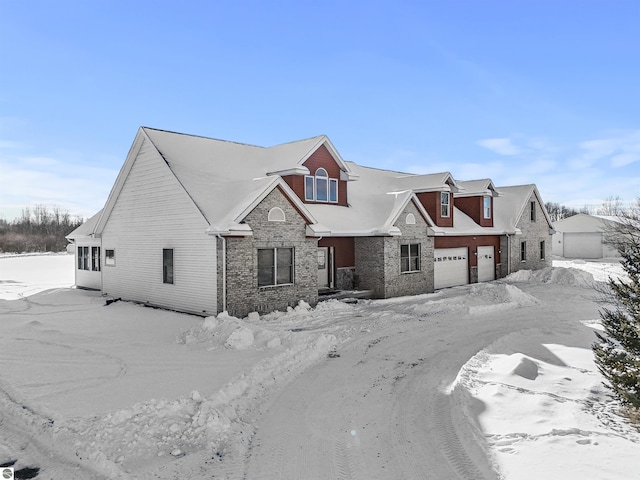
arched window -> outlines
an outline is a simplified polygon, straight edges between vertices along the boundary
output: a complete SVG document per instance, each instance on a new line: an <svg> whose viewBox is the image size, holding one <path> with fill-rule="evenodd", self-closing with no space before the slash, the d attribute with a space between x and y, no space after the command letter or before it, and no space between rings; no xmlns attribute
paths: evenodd
<svg viewBox="0 0 640 480"><path fill-rule="evenodd" d="M415 225L416 223L416 219L414 215L415 214L409 213L406 216L406 217L405 221L407 225Z"/></svg>
<svg viewBox="0 0 640 480"><path fill-rule="evenodd" d="M327 172L324 168L320 167L316 171L314 176L305 176L305 200L319 202L327 202L338 203L338 180L334 178L330 178Z"/></svg>
<svg viewBox="0 0 640 480"><path fill-rule="evenodd" d="M284 211L280 208L278 207L274 207L269 211L268 216L268 221L273 222L284 222L286 219Z"/></svg>

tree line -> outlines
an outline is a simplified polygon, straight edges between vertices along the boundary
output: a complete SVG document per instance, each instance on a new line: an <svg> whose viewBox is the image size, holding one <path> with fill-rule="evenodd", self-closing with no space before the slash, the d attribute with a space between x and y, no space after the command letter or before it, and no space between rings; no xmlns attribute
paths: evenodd
<svg viewBox="0 0 640 480"><path fill-rule="evenodd" d="M47 207L43 205L37 205L32 208L28 207L23 209L20 217L10 222L0 218L0 252L9 253L44 252L55 252L64 251L68 243L65 237L84 222L82 217L72 215L66 210L56 207Z"/></svg>

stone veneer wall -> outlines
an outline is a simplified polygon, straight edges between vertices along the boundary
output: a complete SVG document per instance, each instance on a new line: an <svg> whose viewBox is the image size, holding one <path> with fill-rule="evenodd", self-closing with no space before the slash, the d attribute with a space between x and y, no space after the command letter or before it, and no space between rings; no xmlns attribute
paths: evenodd
<svg viewBox="0 0 640 480"><path fill-rule="evenodd" d="M357 288L365 290L373 290L376 297L385 298L434 292L434 246L433 239L427 236L427 225L415 206L411 202L400 215L395 225L402 231L402 236L372 237L359 237L355 239L356 272ZM400 256L401 244L419 243L421 247L420 271L400 273ZM416 224L406 224L407 214L412 214L415 219Z"/></svg>
<svg viewBox="0 0 640 480"><path fill-rule="evenodd" d="M317 238L306 238L306 222L280 191L275 189L245 218L245 222L253 229L253 235L246 237L231 237L226 239L226 265L227 269L226 294L226 308L230 315L242 317L253 311L265 313L277 310L284 310L289 306L295 306L301 299L314 306L318 299ZM290 285L283 285L267 287L258 287L257 273L258 269L257 252L258 248L273 248L276 247L294 247L294 283ZM282 222L268 221L268 213L274 207L279 207L284 211L286 220Z"/></svg>
<svg viewBox="0 0 640 480"><path fill-rule="evenodd" d="M552 236L550 233L550 227L546 220L542 207L538 201L534 193L527 202L525 209L517 226L522 231L522 235L514 235L510 237L510 247L509 251L510 269L510 273L522 270L534 270L544 268L552 265ZM527 241L527 254L526 261L522 261L520 257L521 241ZM530 205L534 200L536 204L535 222L531 220L530 209ZM540 259L540 242L545 241L545 252L544 259ZM506 264L502 270L507 271L508 267ZM504 253L506 248L501 248Z"/></svg>

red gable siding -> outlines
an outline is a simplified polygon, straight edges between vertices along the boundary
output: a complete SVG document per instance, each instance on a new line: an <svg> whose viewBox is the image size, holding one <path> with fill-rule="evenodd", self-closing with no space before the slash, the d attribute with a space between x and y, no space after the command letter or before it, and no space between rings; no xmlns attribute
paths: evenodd
<svg viewBox="0 0 640 480"><path fill-rule="evenodd" d="M302 164L309 169L311 175L314 175L318 168L324 168L327 172L330 178L338 179L338 201L337 205L348 206L347 186L347 182L340 179L340 168L326 147L322 145ZM303 202L308 203L316 203L304 201L304 176L298 176L292 175L283 177L285 181L294 191Z"/></svg>
<svg viewBox="0 0 640 480"><path fill-rule="evenodd" d="M442 217L441 214L440 192L423 192L416 195L437 226L444 227L453 227L454 201L453 194L450 194L450 213L449 217Z"/></svg>
<svg viewBox="0 0 640 480"><path fill-rule="evenodd" d="M318 247L334 247L334 260L336 268L351 267L355 267L355 243L353 237L324 237L318 243Z"/></svg>
<svg viewBox="0 0 640 480"><path fill-rule="evenodd" d="M475 196L471 197L458 197L455 201L457 207L475 221L479 225L485 227L493 227L493 198L491 198L491 218L487 219L484 218L484 196Z"/></svg>

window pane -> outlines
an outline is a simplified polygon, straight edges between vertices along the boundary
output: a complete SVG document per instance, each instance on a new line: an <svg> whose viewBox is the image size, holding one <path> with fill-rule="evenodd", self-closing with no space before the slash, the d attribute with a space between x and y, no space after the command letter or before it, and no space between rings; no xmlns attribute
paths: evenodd
<svg viewBox="0 0 640 480"><path fill-rule="evenodd" d="M417 256L415 257L411 257L411 260L410 265L411 271L418 271L420 270L419 257Z"/></svg>
<svg viewBox="0 0 640 480"><path fill-rule="evenodd" d="M484 197L484 218L489 219L491 216L491 198L489 197Z"/></svg>
<svg viewBox="0 0 640 480"><path fill-rule="evenodd" d="M293 266L283 267L279 266L277 270L277 284L288 284L293 283Z"/></svg>
<svg viewBox="0 0 640 480"><path fill-rule="evenodd" d="M329 182L329 201L333 202L337 202L338 200L338 183L336 179L330 179Z"/></svg>
<svg viewBox="0 0 640 480"><path fill-rule="evenodd" d="M419 244L411 244L410 247L410 255L413 257L417 257L419 254Z"/></svg>
<svg viewBox="0 0 640 480"><path fill-rule="evenodd" d="M275 284L274 271L275 273L274 262L274 249L258 249L258 286L266 286Z"/></svg>
<svg viewBox="0 0 640 480"><path fill-rule="evenodd" d="M320 177L316 177L316 200L319 201L324 201L324 202L328 201L328 183L327 178Z"/></svg>
<svg viewBox="0 0 640 480"><path fill-rule="evenodd" d="M92 270L95 271L100 271L100 247L92 247Z"/></svg>
<svg viewBox="0 0 640 480"><path fill-rule="evenodd" d="M173 249L163 249L163 283L172 284L174 283Z"/></svg>
<svg viewBox="0 0 640 480"><path fill-rule="evenodd" d="M409 264L410 266L409 258L407 257L402 257L401 260L401 272L405 272L409 271Z"/></svg>
<svg viewBox="0 0 640 480"><path fill-rule="evenodd" d="M305 200L312 201L314 200L314 177L310 176L305 176Z"/></svg>
<svg viewBox="0 0 640 480"><path fill-rule="evenodd" d="M109 250L105 250L105 265L109 265L111 266L115 265L115 251L111 249L107 249Z"/></svg>
<svg viewBox="0 0 640 480"><path fill-rule="evenodd" d="M277 248L277 260L278 266L289 266L293 264L293 249L289 248Z"/></svg>
<svg viewBox="0 0 640 480"><path fill-rule="evenodd" d="M277 278L276 284L282 284L293 283L293 249L289 248L277 248Z"/></svg>
<svg viewBox="0 0 640 480"><path fill-rule="evenodd" d="M449 202L450 198L448 192L441 192L441 216L446 217L450 216L449 215Z"/></svg>
<svg viewBox="0 0 640 480"><path fill-rule="evenodd" d="M401 258L404 258L409 256L409 245L401 245Z"/></svg>

